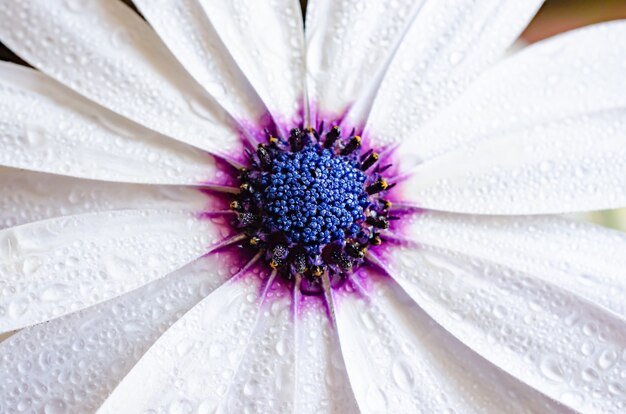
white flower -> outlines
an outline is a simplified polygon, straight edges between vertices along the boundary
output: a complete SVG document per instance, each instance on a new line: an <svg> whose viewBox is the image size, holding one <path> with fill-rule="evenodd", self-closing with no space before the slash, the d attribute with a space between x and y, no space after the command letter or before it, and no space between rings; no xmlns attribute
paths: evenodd
<svg viewBox="0 0 626 414"><path fill-rule="evenodd" d="M213 412L413 412L500 413L569 411L615 413L626 412L626 235L547 214L626 207L626 21L612 22L566 33L499 60L539 7L540 0L398 0L386 1L310 0L305 31L297 0L135 0L147 23L117 0L1 0L0 40L41 72L8 63L0 64L0 301L0 333L21 329L0 345L0 412L206 413ZM371 248L342 286L332 287L326 271L321 295L305 296L296 283L267 268L268 252L256 262L217 248L234 239L226 218L242 212L199 190L233 191L229 164L247 164L242 145L265 141L264 125L281 138L294 126L319 126L322 121L362 131L364 142L393 162L393 196L400 219L383 236L384 244Z"/></svg>

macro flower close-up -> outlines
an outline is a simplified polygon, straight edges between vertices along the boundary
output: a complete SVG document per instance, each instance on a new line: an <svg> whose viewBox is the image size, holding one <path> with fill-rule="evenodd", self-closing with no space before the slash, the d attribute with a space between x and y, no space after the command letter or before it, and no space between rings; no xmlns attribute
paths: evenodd
<svg viewBox="0 0 626 414"><path fill-rule="evenodd" d="M626 207L626 19L592 24L521 46L518 40L544 2L540 0L309 0L303 8L298 0L37 0L0 0L0 42L15 54L14 62L0 61L0 334L8 334L0 343L0 413L447 413L626 413L626 233L581 220L581 213Z"/></svg>

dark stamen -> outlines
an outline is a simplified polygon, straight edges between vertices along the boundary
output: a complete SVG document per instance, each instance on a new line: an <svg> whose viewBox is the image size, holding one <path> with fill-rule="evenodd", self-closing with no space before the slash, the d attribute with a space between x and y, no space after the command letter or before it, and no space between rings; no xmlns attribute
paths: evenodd
<svg viewBox="0 0 626 414"><path fill-rule="evenodd" d="M290 131L291 132L289 140L292 153L293 152L298 152L302 150L304 146L304 139L303 135L299 129L295 128Z"/></svg>
<svg viewBox="0 0 626 414"><path fill-rule="evenodd" d="M326 135L325 137L324 148L329 148L333 147L340 135L340 130L338 126L334 126Z"/></svg>
<svg viewBox="0 0 626 414"><path fill-rule="evenodd" d="M285 263L285 259L286 259L289 252L286 246L280 244L275 246L272 250L272 258L270 264L271 268L276 268L281 266Z"/></svg>
<svg viewBox="0 0 626 414"><path fill-rule="evenodd" d="M269 152L267 146L263 144L259 144L258 148L257 149L257 154L262 169L264 170L268 169L272 162L272 160Z"/></svg>
<svg viewBox="0 0 626 414"><path fill-rule="evenodd" d="M373 184L369 185L366 189L367 194L371 195L376 194L385 190L388 188L388 183L382 178L378 180Z"/></svg>
<svg viewBox="0 0 626 414"><path fill-rule="evenodd" d="M298 252L294 255L293 263L296 270L296 272L300 273L300 274L304 273L307 269L307 261L306 254L302 251Z"/></svg>
<svg viewBox="0 0 626 414"><path fill-rule="evenodd" d="M386 217L382 216L378 217L369 216L366 220L367 223L379 229L388 229L389 227L389 222Z"/></svg>
<svg viewBox="0 0 626 414"><path fill-rule="evenodd" d="M365 248L363 248L357 244L355 243L350 243L345 246L345 250L348 255L354 258L363 258L365 255Z"/></svg>
<svg viewBox="0 0 626 414"><path fill-rule="evenodd" d="M361 171L365 171L371 167L378 161L379 157L380 156L376 153L372 153L362 162L361 167Z"/></svg>
<svg viewBox="0 0 626 414"><path fill-rule="evenodd" d="M340 154L344 156L351 154L353 152L360 147L361 143L361 137L357 135L353 137L343 149Z"/></svg>
<svg viewBox="0 0 626 414"><path fill-rule="evenodd" d="M245 227L253 225L257 223L259 219L260 218L256 215L248 212L244 212L244 213L239 214L238 218L241 225Z"/></svg>

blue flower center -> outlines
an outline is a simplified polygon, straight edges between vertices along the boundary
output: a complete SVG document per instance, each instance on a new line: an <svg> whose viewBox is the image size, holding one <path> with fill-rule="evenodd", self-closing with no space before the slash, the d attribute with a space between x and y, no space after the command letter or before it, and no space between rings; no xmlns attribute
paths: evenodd
<svg viewBox="0 0 626 414"><path fill-rule="evenodd" d="M299 285L304 294L320 294L324 289L341 285L366 258L366 249L382 244L382 234L396 217L390 215L391 203L381 196L392 187L382 176L389 166L379 166L379 155L371 150L361 153L361 137L352 133L343 138L338 126L325 131L322 124L318 130L293 128L288 139L277 138L268 133L268 143L259 144L254 152L248 151L250 166L240 170L239 177L241 191L234 195L230 207L237 214L233 224L241 231L246 241L241 247L250 248L272 268L274 273Z"/></svg>
<svg viewBox="0 0 626 414"><path fill-rule="evenodd" d="M296 153L281 152L273 161L270 171L262 175L261 183L266 186L258 196L264 207L264 218L268 226L285 234L291 243L300 243L311 253L319 251L320 247L333 241L356 236L360 229L356 222L364 219L364 209L370 204L364 186L367 176L359 169L358 162L335 154L329 149L313 144Z"/></svg>

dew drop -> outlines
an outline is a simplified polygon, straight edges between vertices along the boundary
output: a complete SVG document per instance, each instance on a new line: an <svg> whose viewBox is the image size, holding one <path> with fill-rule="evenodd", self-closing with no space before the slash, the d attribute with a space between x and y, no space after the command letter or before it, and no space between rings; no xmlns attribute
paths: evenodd
<svg viewBox="0 0 626 414"><path fill-rule="evenodd" d="M22 271L23 271L25 275L31 275L37 271L40 268L41 264L41 260L37 257L29 256L30 257L26 257L22 263Z"/></svg>
<svg viewBox="0 0 626 414"><path fill-rule="evenodd" d="M626 392L621 384L617 383L610 383L608 386L608 391L612 394L618 396L622 396L626 395Z"/></svg>
<svg viewBox="0 0 626 414"><path fill-rule="evenodd" d="M495 317L501 319L505 317L507 313L507 310L504 306L500 305L496 305L493 310L493 313Z"/></svg>
<svg viewBox="0 0 626 414"><path fill-rule="evenodd" d="M27 311L28 307L28 303L26 299L16 299L9 303L8 307L8 315L13 318L17 318L23 315Z"/></svg>
<svg viewBox="0 0 626 414"><path fill-rule="evenodd" d="M47 414L62 414L66 412L66 406L64 402L60 400L56 399L53 399L46 403L44 407L44 413Z"/></svg>
<svg viewBox="0 0 626 414"><path fill-rule="evenodd" d="M28 145L35 148L35 147L39 147L45 140L45 134L42 130L38 129L30 129L26 131L26 133L25 140L27 145Z"/></svg>
<svg viewBox="0 0 626 414"><path fill-rule="evenodd" d="M257 393L258 391L259 386L256 380L255 379L251 379L244 385L243 390L244 395L249 396L251 396Z"/></svg>
<svg viewBox="0 0 626 414"><path fill-rule="evenodd" d="M276 347L276 351L280 357L285 356L287 352L287 345L285 340L283 339L281 339L277 342Z"/></svg>
<svg viewBox="0 0 626 414"><path fill-rule="evenodd" d="M69 291L65 285L61 284L53 284L43 291L40 297L42 301L48 301L50 302L57 301L66 297L69 293Z"/></svg>
<svg viewBox="0 0 626 414"><path fill-rule="evenodd" d="M557 382L561 382L565 380L565 374L561 366L555 359L550 356L546 356L541 360L539 368L542 374L548 379Z"/></svg>
<svg viewBox="0 0 626 414"><path fill-rule="evenodd" d="M122 329L125 333L129 333L140 332L142 329L142 325L141 321L137 320L131 320L129 321L128 321L122 325Z"/></svg>
<svg viewBox="0 0 626 414"><path fill-rule="evenodd" d="M617 360L618 355L616 351L609 349L602 351L598 358L597 363L600 368L604 370L608 369L614 365Z"/></svg>
<svg viewBox="0 0 626 414"><path fill-rule="evenodd" d="M583 370L581 375L583 380L588 382L592 382L597 380L598 378L598 374L595 370L591 368L586 368L588 369Z"/></svg>
<svg viewBox="0 0 626 414"><path fill-rule="evenodd" d="M363 326L369 330L374 330L375 328L375 323L372 317L369 313L365 312L364 312L360 315Z"/></svg>
<svg viewBox="0 0 626 414"><path fill-rule="evenodd" d="M194 98L188 98L187 102L192 112L199 117L207 121L215 122L215 117L210 108L206 104L201 102Z"/></svg>
<svg viewBox="0 0 626 414"><path fill-rule="evenodd" d="M594 351L595 347L594 347L593 343L589 342L584 342L581 346L581 353L586 356L587 356L591 355Z"/></svg>
<svg viewBox="0 0 626 414"><path fill-rule="evenodd" d="M401 360L397 360L392 367L392 376L396 384L400 389L405 390L409 390L413 388L414 384L414 374L412 369L410 365L405 361Z"/></svg>

